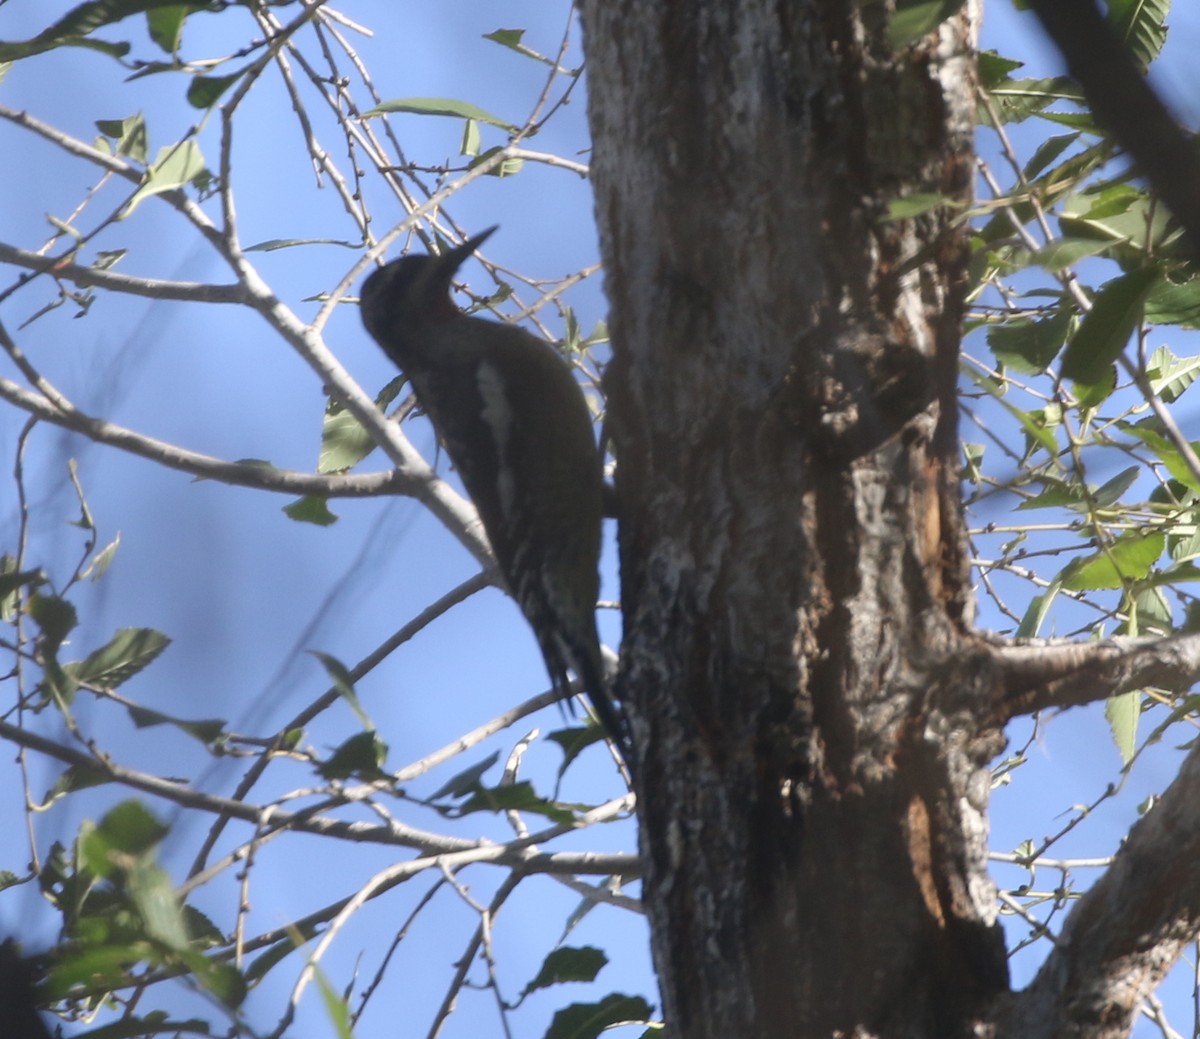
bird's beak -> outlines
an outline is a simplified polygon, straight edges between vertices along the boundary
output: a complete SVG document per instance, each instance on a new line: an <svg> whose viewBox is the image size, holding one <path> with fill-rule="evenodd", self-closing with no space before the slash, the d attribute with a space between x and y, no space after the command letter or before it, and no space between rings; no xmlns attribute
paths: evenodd
<svg viewBox="0 0 1200 1039"><path fill-rule="evenodd" d="M440 269L451 275L498 229L498 225L494 225L464 242L459 246L439 255L438 260L438 265Z"/></svg>

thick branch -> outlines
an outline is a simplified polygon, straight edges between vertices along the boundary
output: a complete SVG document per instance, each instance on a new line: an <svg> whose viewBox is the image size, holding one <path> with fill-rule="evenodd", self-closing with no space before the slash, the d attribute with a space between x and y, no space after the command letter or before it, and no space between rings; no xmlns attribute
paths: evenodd
<svg viewBox="0 0 1200 1039"><path fill-rule="evenodd" d="M1184 948L1200 930L1200 884L1196 868L1200 851L1200 746L1189 753L1180 772L1154 808L1136 824L1109 870L1078 901L1053 950L1033 983L1016 1001L1005 1034L1034 1039L1072 1039L1118 1039L1127 1036L1139 1003L1159 984Z"/></svg>
<svg viewBox="0 0 1200 1039"><path fill-rule="evenodd" d="M999 725L1016 716L1051 707L1077 706L1149 686L1181 692L1200 679L1200 635L1182 635L1169 638L1142 638L1091 643L1038 644L998 646L990 651L998 672L994 709Z"/></svg>

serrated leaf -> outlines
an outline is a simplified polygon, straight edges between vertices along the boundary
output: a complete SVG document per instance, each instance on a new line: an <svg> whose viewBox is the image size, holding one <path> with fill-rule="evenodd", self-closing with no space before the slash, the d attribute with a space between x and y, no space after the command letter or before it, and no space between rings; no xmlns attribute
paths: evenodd
<svg viewBox="0 0 1200 1039"><path fill-rule="evenodd" d="M1110 378L1111 366L1124 349L1141 318L1143 304L1152 287L1162 277L1158 266L1150 265L1132 271L1107 283L1095 298L1091 309L1084 317L1064 351L1061 368L1062 376L1083 387L1099 386Z"/></svg>
<svg viewBox="0 0 1200 1039"><path fill-rule="evenodd" d="M1166 19L1170 6L1169 0L1105 0L1110 22L1143 72L1160 53L1165 43L1167 35Z"/></svg>
<svg viewBox="0 0 1200 1039"><path fill-rule="evenodd" d="M421 97L409 97L385 101L363 113L363 118L392 113L404 113L422 115L471 119L512 132L517 130L516 126L471 103L449 98Z"/></svg>
<svg viewBox="0 0 1200 1039"><path fill-rule="evenodd" d="M1039 114L1050 104L1061 101L1080 103L1084 100L1078 88L1071 80L1063 77L1037 79L1031 78L1016 80L1009 79L990 90L994 105L1003 123L1018 123L1032 115Z"/></svg>
<svg viewBox="0 0 1200 1039"><path fill-rule="evenodd" d="M1114 540L1107 550L1074 560L1060 574L1062 587L1071 591L1091 591L1124 587L1128 582L1145 578L1162 555L1165 547L1165 534L1158 532L1131 532Z"/></svg>
<svg viewBox="0 0 1200 1039"><path fill-rule="evenodd" d="M1123 765L1128 765L1132 760L1136 752L1137 730L1141 712L1141 695L1138 690L1108 698L1105 705L1105 716L1110 728L1110 733L1121 757Z"/></svg>
<svg viewBox="0 0 1200 1039"><path fill-rule="evenodd" d="M888 26L888 41L893 48L899 48L915 42L930 33L942 22L948 19L962 7L964 0L898 0L894 16Z"/></svg>
<svg viewBox="0 0 1200 1039"><path fill-rule="evenodd" d="M579 947L560 947L548 954L538 973L522 990L521 999L536 990L565 982L592 982L609 960L602 950L589 946Z"/></svg>
<svg viewBox="0 0 1200 1039"><path fill-rule="evenodd" d="M1174 403L1200 376L1200 354L1177 359L1167 347L1163 346L1155 350L1148 362L1147 373L1153 391L1166 403Z"/></svg>
<svg viewBox="0 0 1200 1039"><path fill-rule="evenodd" d="M81 662L74 662L64 666L72 678L80 683L111 689L117 687L141 671L156 659L171 642L170 638L153 629L141 628L120 629L107 644L94 652Z"/></svg>
<svg viewBox="0 0 1200 1039"><path fill-rule="evenodd" d="M159 150L153 165L149 168L142 186L136 191L122 212L122 217L128 217L142 201L152 196L181 188L208 172L198 143L192 138Z"/></svg>
<svg viewBox="0 0 1200 1039"><path fill-rule="evenodd" d="M321 527L333 525L339 517L329 509L327 499L319 496L307 495L283 507L282 511L290 518L299 522L311 523Z"/></svg>

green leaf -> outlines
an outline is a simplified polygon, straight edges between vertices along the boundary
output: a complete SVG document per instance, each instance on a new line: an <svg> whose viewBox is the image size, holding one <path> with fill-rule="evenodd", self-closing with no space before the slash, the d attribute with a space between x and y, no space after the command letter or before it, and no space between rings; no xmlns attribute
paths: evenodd
<svg viewBox="0 0 1200 1039"><path fill-rule="evenodd" d="M1071 591L1088 591L1121 588L1129 582L1147 577L1153 566L1162 555L1165 547L1165 535L1160 532L1145 533L1136 530L1115 539L1106 550L1072 561L1060 574L1062 587Z"/></svg>
<svg viewBox="0 0 1200 1039"><path fill-rule="evenodd" d="M187 101L194 107L204 110L213 106L230 86L243 77L245 69L225 76L196 76L189 85L186 95Z"/></svg>
<svg viewBox="0 0 1200 1039"><path fill-rule="evenodd" d="M121 536L119 532L110 543L93 556L82 576L90 578L94 582L99 580L107 571L111 564L120 545Z"/></svg>
<svg viewBox="0 0 1200 1039"><path fill-rule="evenodd" d="M460 146L460 154L473 157L478 155L481 143L478 123L473 119L467 119L464 125L463 134Z"/></svg>
<svg viewBox="0 0 1200 1039"><path fill-rule="evenodd" d="M130 704L126 707L131 720L138 729L165 725L173 726L203 743L210 746L221 740L225 732L225 721L217 719L183 720L142 706Z"/></svg>
<svg viewBox="0 0 1200 1039"><path fill-rule="evenodd" d="M127 800L110 810L98 825L81 828L79 846L83 864L98 876L111 876L115 870L126 868L130 861L146 854L165 837L168 831L139 801Z"/></svg>
<svg viewBox="0 0 1200 1039"><path fill-rule="evenodd" d="M1010 74L1023 66L1023 62L1004 57L994 50L980 51L977 57L977 70L981 86L989 92L1003 83L1010 81Z"/></svg>
<svg viewBox="0 0 1200 1039"><path fill-rule="evenodd" d="M86 766L71 766L61 773L49 790L46 795L46 800L51 801L76 791L107 784L114 781L111 776Z"/></svg>
<svg viewBox="0 0 1200 1039"><path fill-rule="evenodd" d="M308 651L322 663L333 685L334 689L348 704L365 729L373 730L374 726L362 707L356 692L351 674L342 662L330 655L317 650Z"/></svg>
<svg viewBox="0 0 1200 1039"><path fill-rule="evenodd" d="M490 169L487 175L501 178L517 174L524 166L524 160L518 157L509 157ZM468 168L472 169L487 162L493 155L502 150L501 146L496 146L488 149L469 163Z"/></svg>
<svg viewBox="0 0 1200 1039"><path fill-rule="evenodd" d="M565 825L575 822L575 813L537 794L529 781L520 782L496 787L481 788L459 806L456 815L463 816L478 812L520 811L540 815L556 823Z"/></svg>
<svg viewBox="0 0 1200 1039"><path fill-rule="evenodd" d="M1098 386L1111 377L1111 366L1124 349L1141 318L1143 304L1151 288L1161 278L1161 270L1155 265L1148 265L1125 274L1107 283L1094 299L1092 308L1085 316L1064 351L1061 368L1062 376L1084 387Z"/></svg>
<svg viewBox="0 0 1200 1039"><path fill-rule="evenodd" d="M576 1003L557 1011L544 1039L596 1039L606 1029L627 1023L645 1024L649 1022L653 1009L643 998L612 993L597 1003Z"/></svg>
<svg viewBox="0 0 1200 1039"><path fill-rule="evenodd" d="M915 42L930 33L941 23L953 15L962 7L964 0L898 0L895 13L888 27L888 37L890 45L894 48L899 48Z"/></svg>
<svg viewBox="0 0 1200 1039"><path fill-rule="evenodd" d="M532 59L542 64L553 68L555 64L552 60L526 46L522 42L526 30L520 29L499 29L490 33L484 34L483 38L499 44L521 55Z"/></svg>
<svg viewBox="0 0 1200 1039"><path fill-rule="evenodd" d="M455 117L474 120L503 129L509 132L515 132L518 128L481 108L468 102L447 98L410 97L385 101L363 113L363 118L367 118L395 112L432 116Z"/></svg>
<svg viewBox="0 0 1200 1039"><path fill-rule="evenodd" d="M1147 374L1153 391L1166 403L1174 403L1200 376L1200 355L1194 355L1180 359L1175 357L1168 347L1162 345L1151 355L1147 367Z"/></svg>
<svg viewBox="0 0 1200 1039"><path fill-rule="evenodd" d="M130 895L143 921L147 935L175 952L188 952L189 940L180 903L164 870L153 862L144 857L138 859L126 872L125 881Z"/></svg>
<svg viewBox="0 0 1200 1039"><path fill-rule="evenodd" d="M96 120L95 125L103 136L115 142L115 154L124 155L139 163L146 163L148 156L148 133L144 117L140 113L121 120Z"/></svg>
<svg viewBox="0 0 1200 1039"><path fill-rule="evenodd" d="M326 498L312 495L307 495L283 507L282 511L290 518L297 521L312 523L319 526L329 526L336 522L338 518L329 508Z"/></svg>
<svg viewBox="0 0 1200 1039"><path fill-rule="evenodd" d="M325 779L343 779L356 776L368 781L387 778L381 767L386 759L388 747L374 731L357 733L339 745L328 759L320 765L318 771Z"/></svg>
<svg viewBox="0 0 1200 1039"><path fill-rule="evenodd" d="M482 775L493 766L499 759L499 751L496 751L483 760L456 774L433 794L430 799L437 800L447 797L459 798L467 795L481 788Z"/></svg>
<svg viewBox="0 0 1200 1039"><path fill-rule="evenodd" d="M1190 328L1200 327L1200 279L1196 278L1180 283L1165 278L1152 288L1145 305L1145 317L1147 322L1154 324L1179 325Z"/></svg>
<svg viewBox="0 0 1200 1039"><path fill-rule="evenodd" d="M324 415L321 437L321 450L318 463L318 473L340 473L349 470L373 451L377 446L371 435L352 413L340 401L330 398L327 403ZM384 412L400 393L407 381L405 376L397 375L376 396L375 403Z"/></svg>
<svg viewBox="0 0 1200 1039"><path fill-rule="evenodd" d="M1036 178L1048 167L1071 145L1078 141L1081 134L1077 132L1061 135L1055 135L1048 138L1039 145L1023 171L1026 180L1032 181Z"/></svg>
<svg viewBox="0 0 1200 1039"><path fill-rule="evenodd" d="M1105 508L1116 504L1137 479L1142 470L1140 466L1132 466L1123 470L1098 488L1091 490L1089 496L1096 507Z"/></svg>
<svg viewBox="0 0 1200 1039"><path fill-rule="evenodd" d="M31 39L17 42L0 42L0 62L15 61L62 46L88 46L111 54L116 57L122 57L131 49L128 43L113 44L87 38L92 33L102 27L119 21L129 16L168 7L178 6L177 0L89 0L74 7L56 22Z"/></svg>
<svg viewBox="0 0 1200 1039"><path fill-rule="evenodd" d="M521 999L536 990L565 982L592 982L609 960L602 950L589 946L579 947L561 947L554 950L546 957L538 973L522 990Z"/></svg>
<svg viewBox="0 0 1200 1039"><path fill-rule="evenodd" d="M183 27L190 10L186 4L176 3L147 10L147 26L150 37L157 45L169 54L174 54L179 50L182 40Z"/></svg>
<svg viewBox="0 0 1200 1039"><path fill-rule="evenodd" d="M314 971L314 976L328 1017L333 1027L333 1034L339 1039L353 1039L351 1024L352 1020L350 1011L345 999L338 994L322 970L318 966Z"/></svg>
<svg viewBox="0 0 1200 1039"><path fill-rule="evenodd" d="M1109 724L1111 735L1125 766L1131 762L1136 752L1137 727L1141 712L1141 695L1138 690L1108 698L1105 707L1105 717Z"/></svg>
<svg viewBox="0 0 1200 1039"><path fill-rule="evenodd" d="M107 644L91 654L84 661L67 664L65 670L77 682L110 689L117 687L141 671L156 659L171 642L169 638L156 630L143 628L120 629Z"/></svg>
<svg viewBox="0 0 1200 1039"><path fill-rule="evenodd" d="M208 174L198 143L192 138L159 150L155 163L148 170L144 182L131 198L122 213L122 217L128 217L141 202L148 197L181 188L202 175Z"/></svg>
<svg viewBox="0 0 1200 1039"><path fill-rule="evenodd" d="M1166 40L1167 30L1165 22L1170 6L1170 0L1105 0L1108 10L1109 20L1143 72L1160 53Z"/></svg>
<svg viewBox="0 0 1200 1039"><path fill-rule="evenodd" d="M1015 633L1015 638L1034 638L1038 636L1044 621L1054 600L1063 586L1056 578L1048 587L1044 593L1034 596L1030 601Z"/></svg>
<svg viewBox="0 0 1200 1039"><path fill-rule="evenodd" d="M1150 417L1135 424L1119 423L1120 428L1137 438L1149 447L1166 467L1172 478L1178 481L1193 492L1200 492L1200 484L1175 446L1156 428L1157 420ZM1193 449L1200 453L1200 442L1192 442Z"/></svg>
<svg viewBox="0 0 1200 1039"><path fill-rule="evenodd" d="M1038 265L1052 273L1060 271L1075 264L1082 259L1106 252L1110 247L1110 243L1093 239L1061 238L1049 243L1034 252L1030 258L1030 263Z"/></svg>
<svg viewBox="0 0 1200 1039"><path fill-rule="evenodd" d="M19 594L21 588L35 589L46 583L47 577L44 571L40 569L18 571L15 557L5 553L0 559L0 619L7 623L15 618L20 599Z"/></svg>
<svg viewBox="0 0 1200 1039"><path fill-rule="evenodd" d="M1003 123L1018 123L1032 115L1038 114L1051 104L1062 101L1079 104L1084 102L1080 89L1071 81L1063 76L1045 79L1034 79L1008 80L989 90L997 111Z"/></svg>
<svg viewBox="0 0 1200 1039"><path fill-rule="evenodd" d="M1052 317L1041 320L1019 319L988 327L986 334L987 344L999 362L1018 372L1031 375L1043 372L1062 349L1073 318L1069 309L1061 308Z"/></svg>
<svg viewBox="0 0 1200 1039"><path fill-rule="evenodd" d="M944 205L958 206L955 201L945 196L934 193L915 193L891 201L888 206L886 220L897 220L906 219L918 216Z"/></svg>
<svg viewBox="0 0 1200 1039"><path fill-rule="evenodd" d="M36 593L29 598L28 613L41 630L40 650L43 656L53 658L67 636L78 625L78 617L75 608L68 600L55 596Z"/></svg>

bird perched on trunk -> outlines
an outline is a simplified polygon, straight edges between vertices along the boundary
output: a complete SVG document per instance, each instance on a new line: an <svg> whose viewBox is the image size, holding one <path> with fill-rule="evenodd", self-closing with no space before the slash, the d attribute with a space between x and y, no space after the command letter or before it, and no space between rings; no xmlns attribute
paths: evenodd
<svg viewBox="0 0 1200 1039"><path fill-rule="evenodd" d="M603 476L587 404L565 361L550 346L519 327L465 315L450 301L450 284L460 265L495 231L494 227L439 255L404 256L368 276L360 293L361 318L368 332L406 375L477 508L504 579L534 632L554 687L564 699L570 695L568 669L576 673L610 739L624 755L628 748L628 728L607 690L595 618L602 516Z"/></svg>

